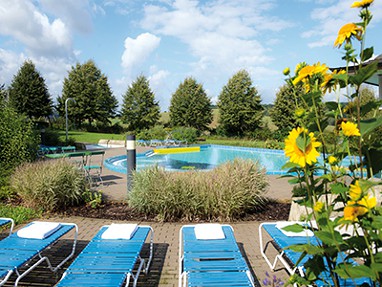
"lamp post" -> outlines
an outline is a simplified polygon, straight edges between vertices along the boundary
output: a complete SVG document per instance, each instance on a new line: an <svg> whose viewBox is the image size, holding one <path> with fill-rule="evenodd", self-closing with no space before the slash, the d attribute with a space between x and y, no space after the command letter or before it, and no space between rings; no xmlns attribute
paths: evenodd
<svg viewBox="0 0 382 287"><path fill-rule="evenodd" d="M66 146L68 142L68 110L67 112L68 101L71 100L75 102L76 101L72 98L67 98L65 101L65 118L66 122L65 120L66 124Z"/></svg>

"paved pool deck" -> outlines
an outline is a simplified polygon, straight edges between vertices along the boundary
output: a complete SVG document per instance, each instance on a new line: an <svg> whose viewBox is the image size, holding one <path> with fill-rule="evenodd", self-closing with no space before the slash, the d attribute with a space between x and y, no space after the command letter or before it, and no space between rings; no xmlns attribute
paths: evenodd
<svg viewBox="0 0 382 287"><path fill-rule="evenodd" d="M142 274L138 281L138 286L157 287L173 287L178 286L178 265L179 231L182 225L191 223L186 222L178 223L173 223L118 221L112 221L115 223L136 223L144 225L150 225L154 230L154 256L151 268L148 275ZM263 286L262 281L266 277L265 273L267 272L285 280L288 278L286 271L281 269L276 272L272 273L262 256L260 252L259 241L259 234L258 229L260 222L254 221L249 222L241 222L227 223L232 225L234 229L236 239L256 281L257 286ZM86 218L80 217L54 217L46 217L44 220L51 221L72 222L77 224L79 228L79 234L76 255L84 248L89 241L97 232L101 226L111 224L112 220ZM126 198L127 190L126 175L114 172L104 168L102 174L104 185L99 187L103 192L107 200L116 201L124 201ZM74 260L70 260L54 275L45 267L39 267L26 276L18 286L55 286L68 266ZM270 187L267 195L272 198L284 201L290 201L291 193L291 187L285 179L280 179L276 176L269 176ZM70 236L66 236L63 240L61 240L52 248L46 254L54 256L53 264L69 252L71 246L69 240ZM123 154L127 151L123 148L106 149L105 158ZM13 286L14 280L11 276L11 280L3 286ZM144 152L148 148L142 147L137 147L138 152ZM144 253L148 254L148 245L146 244L144 248ZM94 157L94 161L98 160Z"/></svg>

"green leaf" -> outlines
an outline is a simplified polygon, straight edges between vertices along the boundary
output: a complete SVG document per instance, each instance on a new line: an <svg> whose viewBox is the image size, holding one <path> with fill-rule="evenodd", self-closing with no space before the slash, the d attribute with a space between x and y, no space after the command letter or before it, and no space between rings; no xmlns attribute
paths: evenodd
<svg viewBox="0 0 382 287"><path fill-rule="evenodd" d="M301 225L296 223L296 224L291 225L281 228L284 230L289 232L293 232L298 233L303 231L306 229Z"/></svg>
<svg viewBox="0 0 382 287"><path fill-rule="evenodd" d="M288 162L282 166L282 169L288 169L299 168L300 166L298 164L290 162Z"/></svg>
<svg viewBox="0 0 382 287"><path fill-rule="evenodd" d="M376 275L372 268L369 267L364 265L356 265L354 266L350 264L344 264L342 263L337 266L333 271L339 275L341 277L345 279L354 278L363 278L361 277L371 278L374 282L376 279Z"/></svg>
<svg viewBox="0 0 382 287"><path fill-rule="evenodd" d="M362 58L361 59L363 62L368 60L372 57L374 52L374 48L372 47L368 48L367 48L363 50Z"/></svg>
<svg viewBox="0 0 382 287"><path fill-rule="evenodd" d="M333 234L327 231L316 231L315 234L324 244L331 245L335 245L339 243L342 243L343 241L342 237L340 233L335 231Z"/></svg>
<svg viewBox="0 0 382 287"><path fill-rule="evenodd" d="M342 183L334 183L330 185L330 190L331 188L332 193L337 194L342 194L348 191L349 188L347 187Z"/></svg>
<svg viewBox="0 0 382 287"><path fill-rule="evenodd" d="M325 104L327 108L327 109L332 110L338 110L339 104L338 106L338 102L330 101L326 102L325 103Z"/></svg>
<svg viewBox="0 0 382 287"><path fill-rule="evenodd" d="M365 120L361 120L360 125L360 130L362 137L364 137L377 128L382 125L382 117L377 117L379 118L374 118Z"/></svg>
<svg viewBox="0 0 382 287"><path fill-rule="evenodd" d="M296 252L306 252L307 254L314 255L321 255L325 252L324 251L321 247L315 245L307 244L297 244L289 246L286 248Z"/></svg>
<svg viewBox="0 0 382 287"><path fill-rule="evenodd" d="M357 86L359 86L370 78L377 72L377 68L378 62L375 62L363 67L360 67L357 73L357 74L349 76L349 82Z"/></svg>

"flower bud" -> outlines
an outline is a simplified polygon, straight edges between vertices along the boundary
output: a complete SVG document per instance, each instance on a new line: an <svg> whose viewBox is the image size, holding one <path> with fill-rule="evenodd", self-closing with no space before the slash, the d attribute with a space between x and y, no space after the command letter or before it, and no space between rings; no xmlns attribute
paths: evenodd
<svg viewBox="0 0 382 287"><path fill-rule="evenodd" d="M283 72L284 75L287 76L290 74L290 68L288 67L284 69Z"/></svg>

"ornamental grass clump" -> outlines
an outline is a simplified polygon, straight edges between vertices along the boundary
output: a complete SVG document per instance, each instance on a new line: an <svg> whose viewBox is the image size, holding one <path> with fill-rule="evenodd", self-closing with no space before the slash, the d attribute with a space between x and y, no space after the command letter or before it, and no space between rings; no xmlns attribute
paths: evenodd
<svg viewBox="0 0 382 287"><path fill-rule="evenodd" d="M178 220L232 220L240 218L261 207L265 201L264 196L268 183L265 174L265 170L260 167L258 163L248 160L237 160L226 163L210 171L169 172L157 167L152 167L139 172L134 175L134 186L129 196L129 205L148 215L156 215L158 219L165 221Z"/></svg>
<svg viewBox="0 0 382 287"><path fill-rule="evenodd" d="M43 161L32 163L24 164L17 168L11 179L11 187L22 200L24 206L46 211L63 210L70 206L77 204L82 200L82 195L85 190L85 182L83 173L76 167L72 164L64 160L58 160L56 161Z"/></svg>
<svg viewBox="0 0 382 287"><path fill-rule="evenodd" d="M377 62L370 62L373 52L373 47L365 48L365 37L367 28L372 18L370 10L373 0L362 0L353 3L352 8L360 8L360 21L356 23L348 23L339 30L334 46L339 48L344 47L345 70L331 72L325 64L318 63L311 65L304 63L297 64L295 75L288 76L287 83L295 91L296 115L298 126L291 131L285 141L285 154L290 160L285 166L289 171L290 182L297 185L293 188L302 196L298 203L306 208L307 221L316 228L311 228L318 240L319 245L305 244L293 245L289 248L309 258L304 262L305 272L304 276L295 273L291 278L291 283L295 283L299 286L315 285L318 281L324 282L326 286L342 286L343 280L348 279L356 286L356 279L363 278L366 286L382 286L382 213L380 187L381 181L373 177L373 173L377 171L373 162L380 161L381 157L370 156L372 151L382 151L381 139L372 140L374 132L382 128L382 115L378 108L382 103L378 101L362 104L361 99L361 86L377 72ZM327 92L336 92L338 101L326 101L324 97ZM340 100L341 88L346 88L347 104ZM293 225L288 231L302 232L302 225ZM353 41L360 42L361 52L357 53L353 46Z"/></svg>

